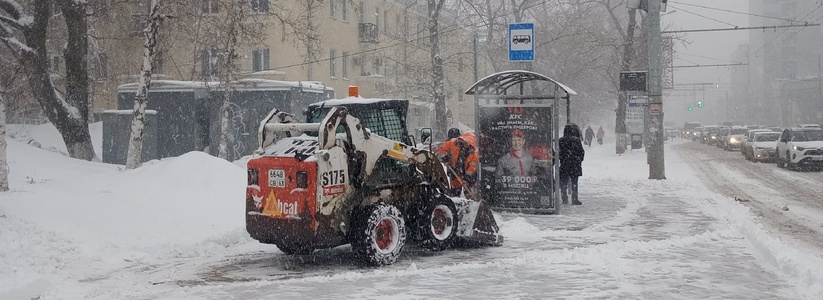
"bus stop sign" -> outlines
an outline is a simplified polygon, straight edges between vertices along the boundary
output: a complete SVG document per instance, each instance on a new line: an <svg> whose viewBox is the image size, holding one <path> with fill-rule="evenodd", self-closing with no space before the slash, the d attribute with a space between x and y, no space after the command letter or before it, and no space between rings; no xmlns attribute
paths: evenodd
<svg viewBox="0 0 823 300"><path fill-rule="evenodd" d="M508 34L509 42L509 61L534 61L534 23L515 23L513 24L509 24L509 30Z"/></svg>

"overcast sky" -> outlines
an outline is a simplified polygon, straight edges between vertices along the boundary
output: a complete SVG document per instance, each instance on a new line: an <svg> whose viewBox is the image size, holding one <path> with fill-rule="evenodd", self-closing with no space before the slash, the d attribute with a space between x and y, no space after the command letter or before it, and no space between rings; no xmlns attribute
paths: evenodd
<svg viewBox="0 0 823 300"><path fill-rule="evenodd" d="M667 12L662 18L662 26L668 25L669 30L679 30L740 27L749 26L749 16L742 13L749 13L748 0L669 0ZM674 66L717 64L727 64L733 62L744 62L745 58L731 56L740 44L748 43L748 31L744 30L729 31L698 33L688 33L686 37L692 44L677 47L678 57L674 62ZM675 69L675 84L680 84L714 82L729 83L731 69L725 68L708 67L706 68L687 68ZM727 12L734 11L739 13ZM709 8L699 7L704 6Z"/></svg>

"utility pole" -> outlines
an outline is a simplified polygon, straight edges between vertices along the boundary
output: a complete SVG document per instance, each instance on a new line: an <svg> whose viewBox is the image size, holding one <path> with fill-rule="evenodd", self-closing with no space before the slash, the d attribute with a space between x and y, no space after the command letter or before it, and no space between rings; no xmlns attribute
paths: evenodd
<svg viewBox="0 0 823 300"><path fill-rule="evenodd" d="M650 145L648 153L649 175L649 179L662 180L666 179L665 174L665 168L663 130L662 71L662 40L660 26L660 12L662 0L648 0L646 23L646 31L648 58L648 79L647 88L649 100L650 130Z"/></svg>

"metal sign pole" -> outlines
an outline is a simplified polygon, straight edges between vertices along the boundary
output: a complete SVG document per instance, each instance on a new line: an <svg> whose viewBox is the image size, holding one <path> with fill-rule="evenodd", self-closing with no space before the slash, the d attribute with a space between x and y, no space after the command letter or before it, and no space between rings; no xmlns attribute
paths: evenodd
<svg viewBox="0 0 823 300"><path fill-rule="evenodd" d="M559 108L559 87L556 83L555 85L552 109L552 125L553 129L552 140L552 148L554 149L552 157L553 162L552 166L553 180L553 194L552 205L555 209L556 214L560 214L560 205L559 170L559 166L560 162L559 157L560 150L559 145L560 132L559 127L559 115L560 117Z"/></svg>

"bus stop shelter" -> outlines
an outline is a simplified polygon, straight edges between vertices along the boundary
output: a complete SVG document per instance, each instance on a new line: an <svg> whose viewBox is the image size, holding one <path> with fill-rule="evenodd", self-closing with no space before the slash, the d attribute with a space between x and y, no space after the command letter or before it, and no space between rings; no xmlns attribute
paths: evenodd
<svg viewBox="0 0 823 300"><path fill-rule="evenodd" d="M510 70L489 75L473 84L465 93L475 97L475 120L478 138L479 166L478 191L481 197L490 203L496 210L543 214L559 213L559 156L558 139L560 135L559 112L561 99L567 100L567 111L571 95L578 94L567 86L544 75L529 71L519 70Z"/></svg>

